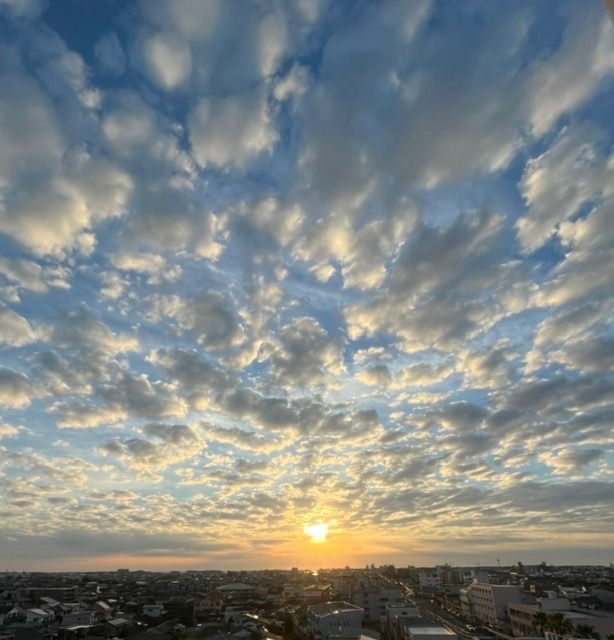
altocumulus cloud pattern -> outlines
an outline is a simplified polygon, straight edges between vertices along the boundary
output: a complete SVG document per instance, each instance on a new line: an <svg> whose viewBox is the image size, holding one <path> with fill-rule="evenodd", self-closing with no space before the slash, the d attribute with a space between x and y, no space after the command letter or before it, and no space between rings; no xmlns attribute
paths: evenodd
<svg viewBox="0 0 614 640"><path fill-rule="evenodd" d="M9 568L106 568L268 567L393 563L527 561L610 562L614 534L613 423L614 27L602 0L445 1L441 0L174 0L80 1L0 0L0 554ZM305 534L324 531L317 546Z"/></svg>

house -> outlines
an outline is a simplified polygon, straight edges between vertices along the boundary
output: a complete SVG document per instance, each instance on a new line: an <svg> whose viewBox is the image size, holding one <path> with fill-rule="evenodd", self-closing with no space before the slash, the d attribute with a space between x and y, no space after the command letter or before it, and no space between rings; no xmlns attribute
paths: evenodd
<svg viewBox="0 0 614 640"><path fill-rule="evenodd" d="M331 584L313 584L306 587L299 593L301 597L307 600L314 601L314 600L319 601L328 599L330 596L331 588Z"/></svg>
<svg viewBox="0 0 614 640"><path fill-rule="evenodd" d="M223 608L223 599L221 594L217 591L212 591L206 594L198 594L194 599L194 604L193 615L196 620L207 619L221 615Z"/></svg>
<svg viewBox="0 0 614 640"><path fill-rule="evenodd" d="M54 620L55 616L54 612L38 608L26 609L26 625L31 626L40 626L48 624Z"/></svg>
<svg viewBox="0 0 614 640"><path fill-rule="evenodd" d="M164 605L157 603L159 604L147 604L143 605L143 609L142 611L143 615L147 616L151 618L158 618L162 616L165 612Z"/></svg>
<svg viewBox="0 0 614 640"><path fill-rule="evenodd" d="M62 626L70 626L93 625L95 621L95 615L94 611L88 610L69 613L62 615L61 620Z"/></svg>
<svg viewBox="0 0 614 640"><path fill-rule="evenodd" d="M131 622L125 618L119 617L106 621L103 626L103 627L106 634L112 637L119 636L122 632L124 630L131 626Z"/></svg>
<svg viewBox="0 0 614 640"><path fill-rule="evenodd" d="M362 630L362 625L363 609L355 605L345 602L338 601L312 605L308 607L308 628L316 640L329 640L334 635L341 635L347 633L352 635L356 633L360 634Z"/></svg>

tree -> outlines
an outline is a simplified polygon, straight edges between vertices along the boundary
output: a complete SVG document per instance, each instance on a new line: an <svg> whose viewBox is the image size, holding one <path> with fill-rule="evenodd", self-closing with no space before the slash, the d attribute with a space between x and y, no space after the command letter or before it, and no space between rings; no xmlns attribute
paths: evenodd
<svg viewBox="0 0 614 640"><path fill-rule="evenodd" d="M574 629L573 625L560 611L552 614L547 614L547 621L544 627L544 629L562 636L571 635Z"/></svg>
<svg viewBox="0 0 614 640"><path fill-rule="evenodd" d="M532 625L533 629L537 631L540 635L544 636L544 630L548 623L548 615L543 611L539 611L533 616Z"/></svg>
<svg viewBox="0 0 614 640"><path fill-rule="evenodd" d="M600 633L596 632L593 626L586 624L576 624L574 631L574 636L578 638L590 639L595 640L600 640Z"/></svg>

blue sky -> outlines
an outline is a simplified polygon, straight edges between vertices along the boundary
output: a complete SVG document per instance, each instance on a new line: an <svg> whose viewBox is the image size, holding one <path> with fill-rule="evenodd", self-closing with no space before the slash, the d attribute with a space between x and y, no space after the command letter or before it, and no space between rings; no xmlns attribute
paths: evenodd
<svg viewBox="0 0 614 640"><path fill-rule="evenodd" d="M274 0L90 1L0 0L0 554L11 569L276 567L332 565L527 562L610 563L614 539L612 325L614 27L601 0L501 2ZM328 524L327 542L311 544L304 526Z"/></svg>

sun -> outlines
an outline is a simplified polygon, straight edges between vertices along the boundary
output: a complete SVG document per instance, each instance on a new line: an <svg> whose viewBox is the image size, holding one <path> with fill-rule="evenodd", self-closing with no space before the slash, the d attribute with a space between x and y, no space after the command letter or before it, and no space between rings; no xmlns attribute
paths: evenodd
<svg viewBox="0 0 614 640"><path fill-rule="evenodd" d="M304 533L311 537L311 542L316 543L321 543L326 542L327 538L328 530L328 524L322 523L315 523L315 524L304 525Z"/></svg>

